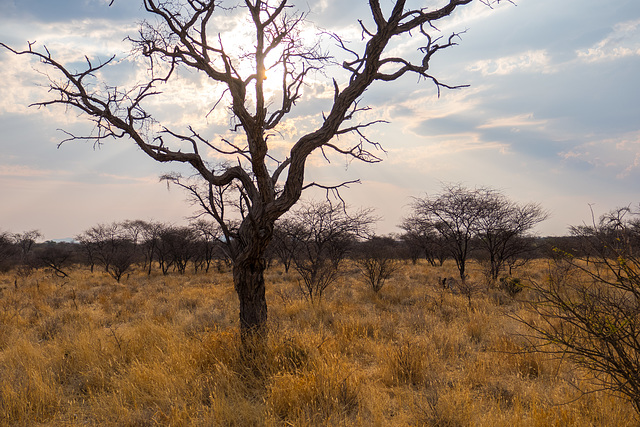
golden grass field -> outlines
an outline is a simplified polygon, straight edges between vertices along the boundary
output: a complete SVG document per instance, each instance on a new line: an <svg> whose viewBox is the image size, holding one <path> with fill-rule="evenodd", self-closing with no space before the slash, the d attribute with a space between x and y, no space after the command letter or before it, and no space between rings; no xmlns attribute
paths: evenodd
<svg viewBox="0 0 640 427"><path fill-rule="evenodd" d="M523 327L507 315L532 316L518 300L527 297L527 289L514 299L496 288L477 293L471 300L437 287L437 276L455 276L453 263L440 267L409 263L403 266L377 295L365 286L353 268L330 289L321 302L312 305L299 295L296 274L274 267L266 273L270 332L267 341L255 347L252 356L243 351L238 335L237 302L230 273L151 275L135 272L118 284L106 274L79 269L63 280L41 270L19 280L16 289L12 272L0 276L0 425L103 426L305 426L328 425L389 426L625 426L640 423L629 403L602 392L581 395L575 387L584 385L585 374L564 360L548 359L539 354L521 353ZM537 261L518 273L519 277L545 278L545 261ZM471 280L481 281L472 264Z"/></svg>

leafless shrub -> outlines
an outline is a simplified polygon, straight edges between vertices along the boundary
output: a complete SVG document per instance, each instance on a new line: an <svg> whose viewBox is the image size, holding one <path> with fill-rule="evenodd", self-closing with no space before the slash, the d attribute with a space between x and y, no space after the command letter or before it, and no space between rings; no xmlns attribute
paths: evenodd
<svg viewBox="0 0 640 427"><path fill-rule="evenodd" d="M547 279L543 281L532 281L531 286L536 295L536 300L528 303L543 321L532 321L516 317L530 328L531 334L528 338L532 350L567 357L593 373L592 379L600 388L624 395L632 402L637 412L640 412L640 262L632 244L638 240L640 229L636 218L629 220L626 216L636 216L627 207L605 215L592 225L573 228L573 233L583 241L588 250L590 259L588 263L585 257L558 251L558 256L550 266Z"/></svg>
<svg viewBox="0 0 640 427"><path fill-rule="evenodd" d="M467 297L469 306L471 306L471 301L473 296L479 293L486 288L479 282L468 280L464 280L459 282L458 288L460 293L466 297Z"/></svg>
<svg viewBox="0 0 640 427"><path fill-rule="evenodd" d="M394 249L397 245L393 238L373 237L359 247L359 253L356 258L356 262L359 268L361 276L369 287L376 293L380 291L386 282L399 267L399 261L395 258Z"/></svg>
<svg viewBox="0 0 640 427"><path fill-rule="evenodd" d="M296 228L299 232L295 237L298 249L294 258L294 266L301 278L300 289L304 296L313 302L322 298L325 291L339 276L339 268L358 237L366 237L374 220L370 210L361 210L353 214L348 213L343 205L336 206L328 202L318 203L310 202L297 209L290 218L297 224Z"/></svg>

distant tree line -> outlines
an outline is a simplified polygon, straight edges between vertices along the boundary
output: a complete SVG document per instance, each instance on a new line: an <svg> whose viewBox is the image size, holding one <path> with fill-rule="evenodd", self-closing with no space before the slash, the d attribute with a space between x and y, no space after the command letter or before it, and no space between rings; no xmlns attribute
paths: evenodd
<svg viewBox="0 0 640 427"><path fill-rule="evenodd" d="M404 232L395 235L377 236L372 231L377 219L371 209L352 212L343 205L326 202L307 202L277 221L266 255L267 265L280 262L287 273L291 268L299 274L301 292L311 300L319 299L327 288L337 280L345 259L352 259L367 283L377 292L400 262L424 259L433 265L442 265L447 258L455 261L462 283L467 279L467 263L472 259L479 263L488 282L495 283L500 275L511 276L511 270L530 259L543 257L552 258L562 253L588 259L593 243L587 237L589 226L572 227L569 235L560 237L538 237L531 233L536 225L547 218L547 214L537 203L517 204L498 191L487 188L467 188L460 185L445 185L439 194L414 199L410 212L399 226ZM229 245L217 223L200 218L183 227L154 221L131 220L96 225L75 236L73 242L36 242L43 236L36 230L19 233L0 232L0 271L15 270L17 277L28 275L33 268L48 268L56 275L65 277L72 265L86 265L92 272L99 268L119 281L135 267L151 274L154 270L162 273L209 272L212 267L220 271L230 264ZM628 243L640 251L640 238L630 237ZM636 223L630 223L629 229L640 228Z"/></svg>
<svg viewBox="0 0 640 427"><path fill-rule="evenodd" d="M582 248L571 236L553 239L542 239L531 234L532 228L548 216L538 204L517 204L496 190L484 188L466 188L460 185L447 185L439 194L415 199L410 213L399 226L404 233L387 236L377 236L372 232L376 219L372 210L349 211L344 205L326 202L308 202L281 218L275 225L274 235L265 254L268 266L278 260L287 272L292 268L299 274L302 292L311 300L321 297L324 290L336 280L344 259L349 258L355 260L364 278L374 290L380 290L395 261L424 259L434 265L442 265L447 258L455 260L462 282L467 278L467 263L471 258L480 262L488 280L495 281L501 273L508 274L513 267L531 258L553 256L552 246L577 253ZM152 221L133 220L96 225L74 237L74 242L35 242L42 237L36 230L15 234L0 232L0 268L28 271L33 268L45 267L64 277L72 265L86 265L92 272L100 268L118 281L136 267L150 274L155 270L165 274L172 272L183 274L190 268L195 272L209 272L212 266L219 269L230 263L229 244L217 223L200 218L185 226L179 226Z"/></svg>
<svg viewBox="0 0 640 427"><path fill-rule="evenodd" d="M12 269L19 271L37 268L48 268L61 277L67 276L70 268L74 265L86 265L92 272L97 268L101 269L118 281L134 267L138 266L149 274L155 269L167 274L173 271L184 274L189 266L196 272L203 271L208 272L213 265L219 267L229 261L224 246L219 238L220 232L213 223L202 220L195 221L186 226L167 225L159 222L137 220L96 225L76 236L73 242L53 242L35 243L41 236L38 231L31 231L19 234L4 232L0 233L0 268L4 271Z"/></svg>

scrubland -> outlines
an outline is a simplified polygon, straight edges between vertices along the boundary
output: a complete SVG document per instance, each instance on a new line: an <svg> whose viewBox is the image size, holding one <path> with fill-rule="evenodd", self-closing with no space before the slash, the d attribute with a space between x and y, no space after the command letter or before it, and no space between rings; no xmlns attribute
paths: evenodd
<svg viewBox="0 0 640 427"><path fill-rule="evenodd" d="M269 338L243 348L238 335L237 304L230 271L166 276L135 271L118 283L105 274L78 268L67 278L59 278L42 269L17 279L11 272L0 275L0 425L199 426L263 426L361 425L368 426L636 426L639 421L630 403L599 391L582 395L577 388L586 388L589 375L562 359L550 359L540 354L523 352L523 326L510 317L515 314L536 321L520 301L532 296L527 289L513 297L499 289L477 289L471 299L441 287L436 277L455 276L453 263L439 267L407 263L400 268L378 294L361 283L355 268L346 268L341 280L330 288L321 301L311 304L300 295L297 276L274 266L266 274L269 309ZM545 261L536 261L517 273L518 277L544 279ZM481 284L481 275L472 267L470 281Z"/></svg>

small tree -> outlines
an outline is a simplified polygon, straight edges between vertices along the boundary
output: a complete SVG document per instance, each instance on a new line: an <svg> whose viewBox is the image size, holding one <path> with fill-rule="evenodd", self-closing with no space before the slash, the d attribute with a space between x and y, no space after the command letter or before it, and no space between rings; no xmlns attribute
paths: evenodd
<svg viewBox="0 0 640 427"><path fill-rule="evenodd" d="M531 203L521 205L514 202L497 192L489 192L484 194L479 202L483 205L482 212L477 223L476 230L480 248L486 253L485 272L489 281L495 283L506 264L512 264L519 260L524 260L525 254L534 248L527 239L529 231L537 224L547 219L548 215L538 204Z"/></svg>
<svg viewBox="0 0 640 427"><path fill-rule="evenodd" d="M13 234L13 238L17 247L20 249L20 255L23 263L26 263L31 251L36 243L37 239L41 238L42 234L37 230L32 230L21 233Z"/></svg>
<svg viewBox="0 0 640 427"><path fill-rule="evenodd" d="M343 205L337 206L328 203L309 202L296 209L289 218L296 225L295 229L300 232L295 236L298 249L293 260L295 269L301 277L302 281L301 289L304 295L313 302L320 299L328 287L338 279L340 266L354 242L356 238L369 236L371 226L375 221L369 210L362 210L349 215Z"/></svg>
<svg viewBox="0 0 640 427"><path fill-rule="evenodd" d="M34 252L37 265L49 268L59 277L68 277L68 269L76 257L76 244L61 242L58 243L50 241L36 247Z"/></svg>
<svg viewBox="0 0 640 427"><path fill-rule="evenodd" d="M412 215L404 219L399 227L405 231L401 238L405 245L414 264L419 257L424 257L432 266L436 266L436 260L439 265L442 265L446 256L445 247L442 238L433 224L427 221L419 215Z"/></svg>
<svg viewBox="0 0 640 427"><path fill-rule="evenodd" d="M576 256L560 250L549 272L548 280L530 284L538 298L528 304L542 320L531 321L518 317L533 332L529 337L532 350L570 358L575 363L588 369L593 375L591 379L599 387L625 396L630 399L639 415L640 413L640 259L632 244L638 237L638 231L627 217L635 215L627 207L605 215L591 226L573 227L572 232L584 243L583 250L588 250L590 262L586 264L586 256Z"/></svg>
<svg viewBox="0 0 640 427"><path fill-rule="evenodd" d="M18 276L27 277L31 274L36 264L33 258L32 250L36 244L36 240L42 237L41 233L37 230L31 230L12 235L15 245L18 249L18 256L19 258L17 266L18 267L16 272ZM17 277L14 282L17 286Z"/></svg>
<svg viewBox="0 0 640 427"><path fill-rule="evenodd" d="M139 246L139 250L142 255L144 262L144 266L148 275L151 275L154 261L157 255L158 246L161 234L166 227L166 225L159 222L151 221L141 221L141 242Z"/></svg>
<svg viewBox="0 0 640 427"><path fill-rule="evenodd" d="M118 237L116 231L116 223L110 225L102 224L96 225L76 236L76 240L82 244L86 256L91 265L92 273L94 264L101 264L106 272L109 268L112 261L112 250L115 246L109 243L115 241Z"/></svg>
<svg viewBox="0 0 640 427"><path fill-rule="evenodd" d="M8 270L15 265L15 259L18 253L18 249L15 244L12 234L8 232L0 232L0 271L4 271Z"/></svg>
<svg viewBox="0 0 640 427"><path fill-rule="evenodd" d="M139 232L137 227L132 227L130 222L114 223L110 224L100 224L89 229L84 232L76 238L81 244L92 265L95 263L101 264L105 272L110 275L119 282L124 274L132 267L138 256L138 248L136 240L139 236Z"/></svg>
<svg viewBox="0 0 640 427"><path fill-rule="evenodd" d="M120 237L109 241L108 245L111 251L111 255L109 267L107 269L107 273L119 282L125 273L129 272L133 266L137 257L137 247L133 240L124 237Z"/></svg>
<svg viewBox="0 0 640 427"><path fill-rule="evenodd" d="M300 237L304 232L302 225L297 221L295 221L290 218L282 218L275 224L274 231L274 236L271 245L271 249L276 257L282 264L287 274L294 259L299 247L301 241Z"/></svg>
<svg viewBox="0 0 640 427"><path fill-rule="evenodd" d="M399 267L398 261L396 257L398 243L393 238L375 236L358 246L358 253L356 256L356 262L360 270L360 273L367 285L376 293L380 291L386 282Z"/></svg>
<svg viewBox="0 0 640 427"><path fill-rule="evenodd" d="M442 192L435 196L416 199L413 204L413 215L417 221L433 226L442 237L444 247L455 261L462 281L466 280L466 267L468 258L473 249L472 244L481 220L487 213L487 205L486 201L495 198L495 190L484 188L469 189L457 184L455 185L445 185Z"/></svg>
<svg viewBox="0 0 640 427"><path fill-rule="evenodd" d="M159 235L159 241L157 247L157 255L163 274L167 274L171 266L181 274L185 273L189 262L195 257L197 246L197 235L195 230L188 227L170 226L164 228Z"/></svg>
<svg viewBox="0 0 640 427"><path fill-rule="evenodd" d="M199 219L190 223L189 227L193 230L193 235L196 240L195 243L193 261L195 271L202 270L208 272L212 262L220 247L222 234L219 227L216 223L203 219Z"/></svg>

